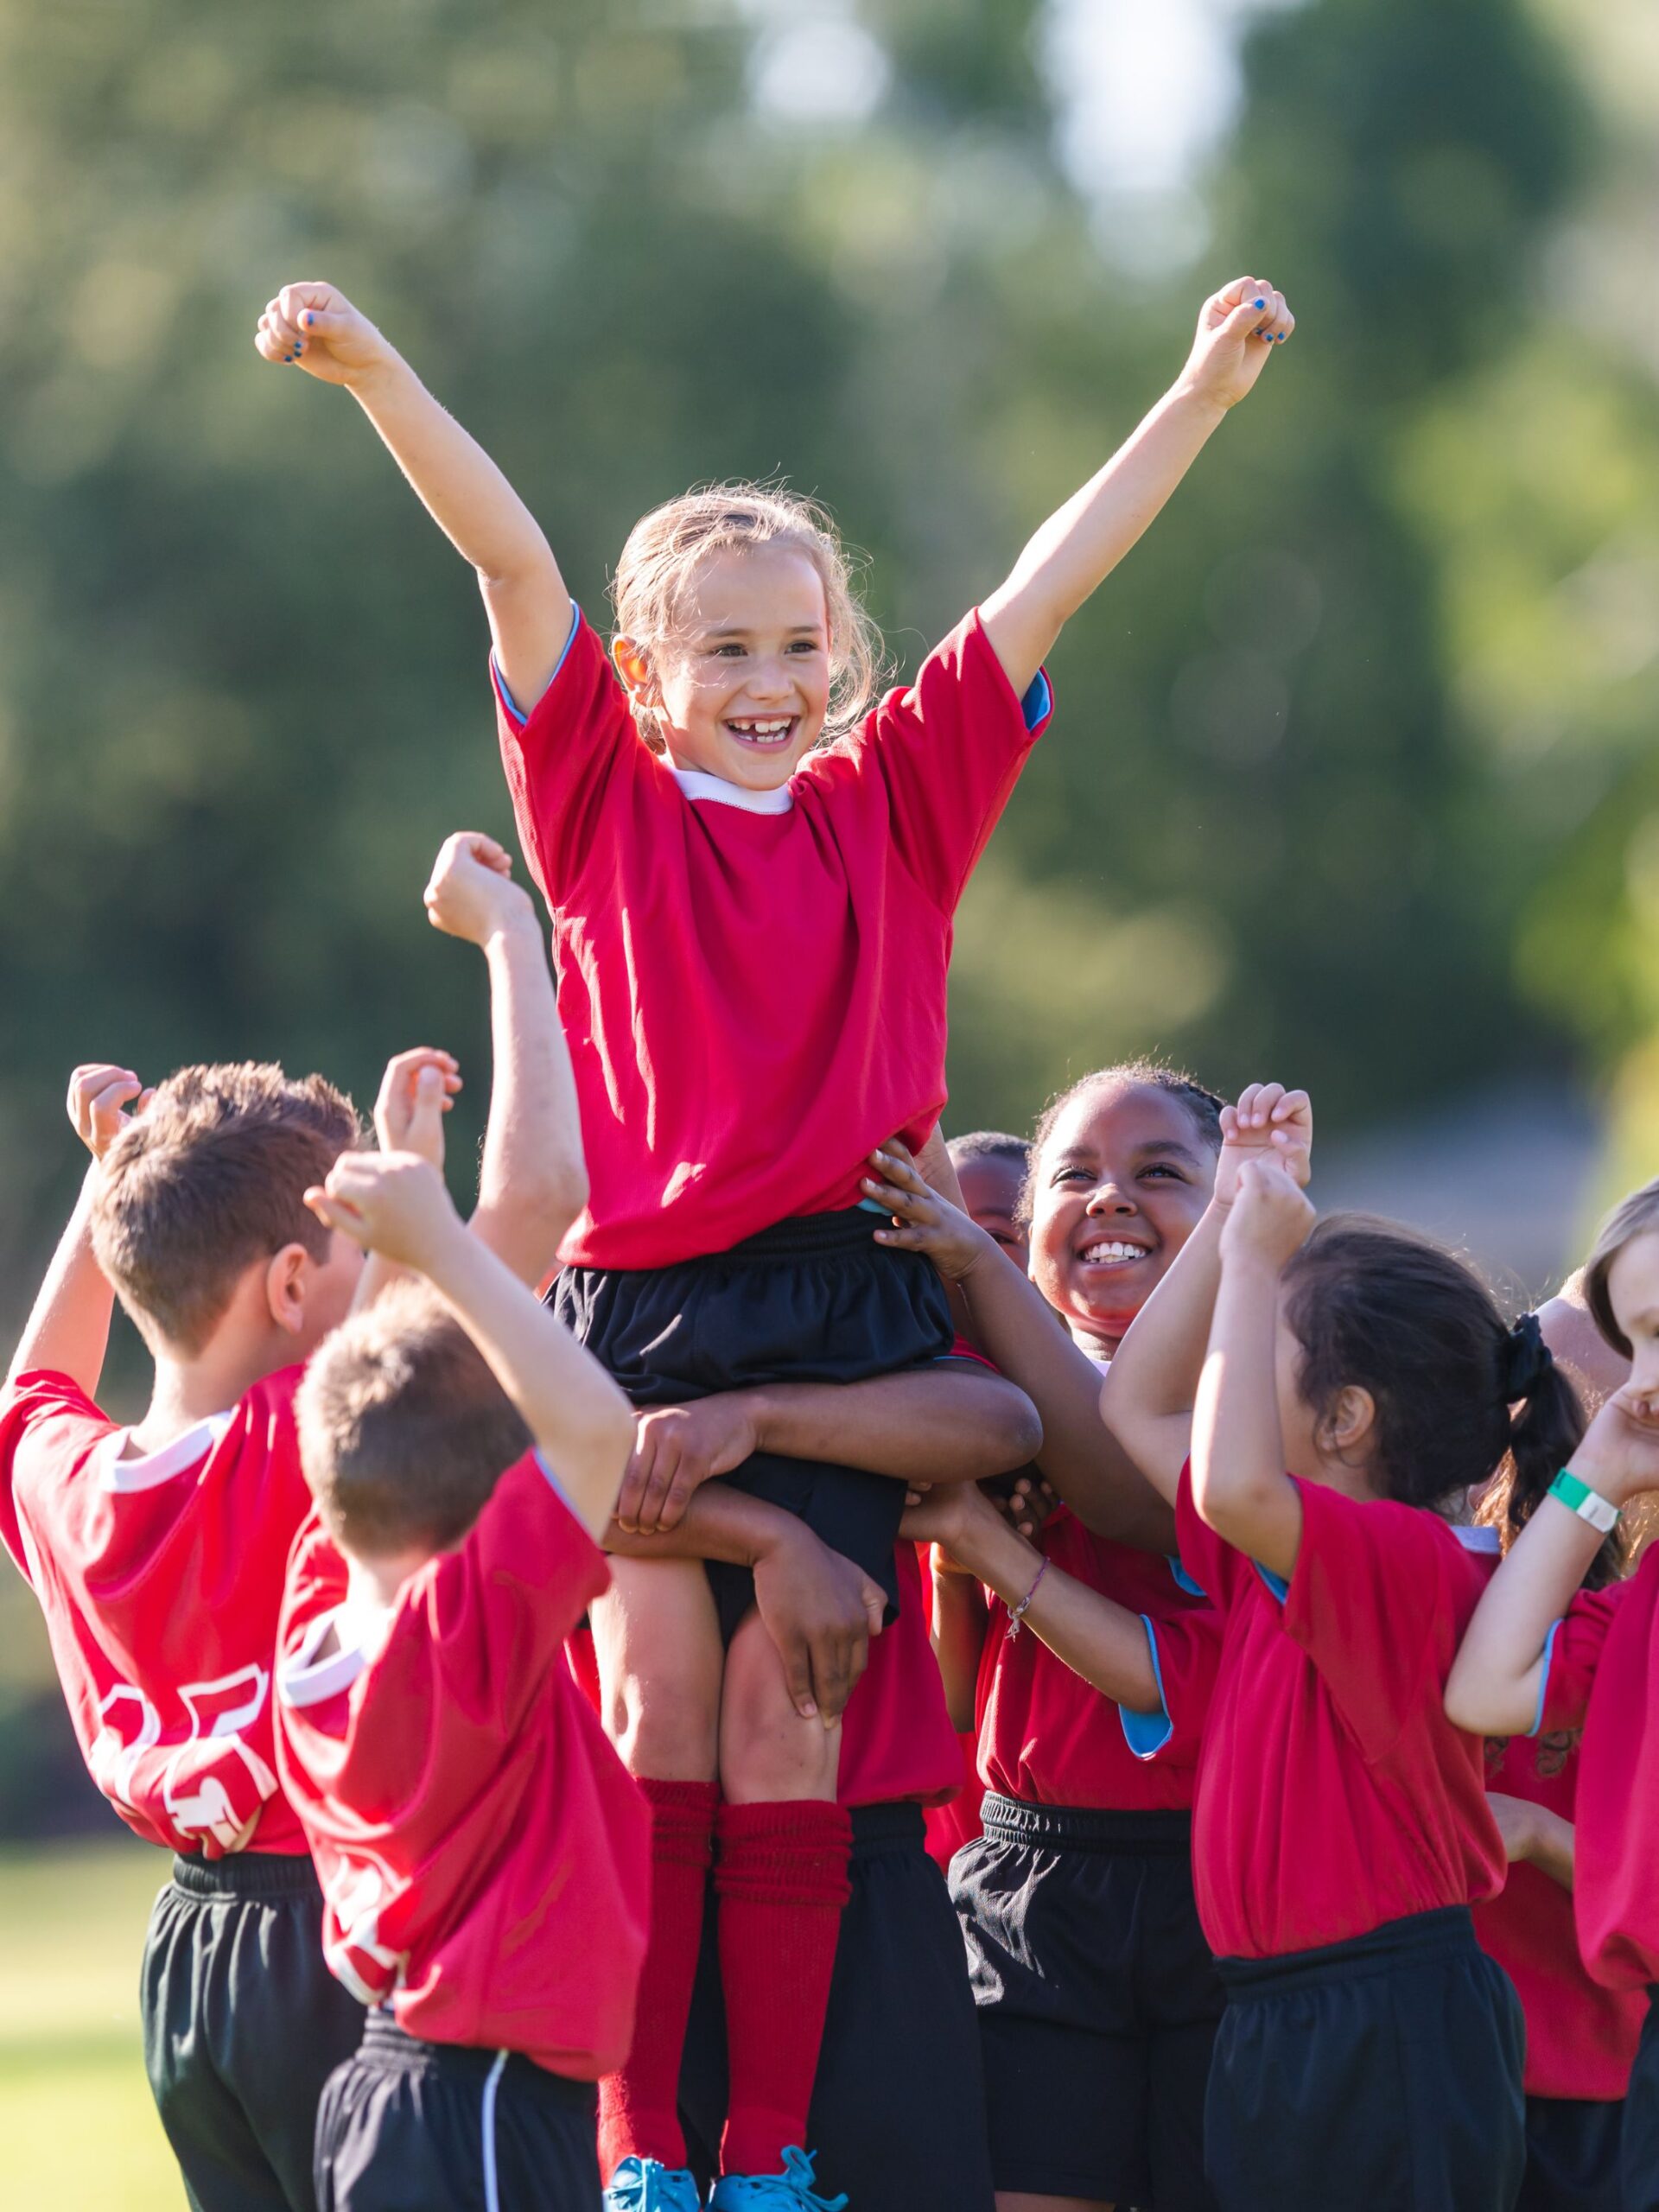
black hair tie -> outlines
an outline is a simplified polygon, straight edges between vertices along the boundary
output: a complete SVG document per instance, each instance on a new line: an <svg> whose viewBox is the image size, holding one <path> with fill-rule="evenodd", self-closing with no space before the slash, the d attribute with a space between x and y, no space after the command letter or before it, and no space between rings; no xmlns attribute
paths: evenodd
<svg viewBox="0 0 1659 2212"><path fill-rule="evenodd" d="M1545 1342L1537 1314L1530 1312L1522 1316L1509 1333L1503 1383L1505 1403L1513 1403L1531 1398L1554 1363L1548 1347Z"/></svg>

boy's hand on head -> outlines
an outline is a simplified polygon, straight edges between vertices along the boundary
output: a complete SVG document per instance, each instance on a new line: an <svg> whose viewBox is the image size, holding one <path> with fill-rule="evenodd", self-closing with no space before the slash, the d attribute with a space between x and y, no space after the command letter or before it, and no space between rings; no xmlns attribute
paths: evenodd
<svg viewBox="0 0 1659 2212"><path fill-rule="evenodd" d="M374 1107L373 1120L378 1145L382 1153L412 1153L441 1170L444 1161L443 1120L463 1083L455 1059L448 1052L425 1046L397 1054L387 1064Z"/></svg>
<svg viewBox="0 0 1659 2212"><path fill-rule="evenodd" d="M336 1160L323 1186L307 1190L304 1202L324 1224L400 1264L425 1273L450 1234L466 1234L440 1173L429 1162L410 1153L346 1153Z"/></svg>
<svg viewBox="0 0 1659 2212"><path fill-rule="evenodd" d="M1217 1167L1214 1194L1218 1205L1230 1205L1237 1187L1239 1170L1247 1160L1256 1159L1277 1160L1299 1185L1305 1185L1311 1176L1312 1107L1306 1092L1287 1090L1281 1084L1247 1085L1235 1105L1222 1107L1220 1117L1224 1141Z"/></svg>
<svg viewBox="0 0 1659 2212"><path fill-rule="evenodd" d="M1234 280L1204 302L1193 345L1179 386L1226 410L1250 392L1272 351L1291 335L1296 322L1281 294L1267 282L1247 276Z"/></svg>
<svg viewBox="0 0 1659 2212"><path fill-rule="evenodd" d="M1609 1396L1597 1412L1568 1464L1570 1471L1610 1502L1620 1505L1649 1491L1659 1490L1659 1396L1630 1382Z"/></svg>
<svg viewBox="0 0 1659 2212"><path fill-rule="evenodd" d="M320 380L347 386L397 358L378 330L336 288L322 281L288 283L267 305L257 325L255 346L264 359L276 365L296 364Z"/></svg>
<svg viewBox="0 0 1659 2212"><path fill-rule="evenodd" d="M893 1225L873 1230L875 1240L895 1248L924 1251L946 1281L963 1281L997 1248L993 1239L965 1214L940 1196L922 1178L908 1149L896 1138L871 1155L872 1173L862 1179L861 1188L866 1196L877 1201L893 1217Z"/></svg>
<svg viewBox="0 0 1659 2212"><path fill-rule="evenodd" d="M1302 1246L1318 1217L1314 1208L1285 1167L1274 1159L1262 1158L1246 1161L1239 1171L1237 1192L1220 1237L1223 1262L1255 1255L1281 1269Z"/></svg>
<svg viewBox="0 0 1659 2212"><path fill-rule="evenodd" d="M677 1526L697 1488L704 1482L737 1469L757 1448L755 1425L741 1392L726 1392L686 1405L651 1409L636 1414L636 1441L616 1503L614 1518L629 1533L654 1533Z"/></svg>
<svg viewBox="0 0 1659 2212"><path fill-rule="evenodd" d="M880 1632L885 1611L885 1593L862 1569L823 1543L798 1522L756 1560L753 1572L757 1610L780 1656L791 1700L804 1718L820 1717L829 1727L839 1719L867 1663L870 1637Z"/></svg>
<svg viewBox="0 0 1659 2212"><path fill-rule="evenodd" d="M95 1159L101 1160L133 1117L123 1109L130 1104L140 1114L154 1096L154 1088L145 1088L133 1071L108 1064L87 1064L76 1067L70 1078L66 1109L77 1134Z"/></svg>
<svg viewBox="0 0 1659 2212"><path fill-rule="evenodd" d="M448 837L438 855L423 898L429 921L438 930L481 946L499 930L527 922L535 927L535 910L528 892L513 882L512 858L499 843L483 833L461 832Z"/></svg>

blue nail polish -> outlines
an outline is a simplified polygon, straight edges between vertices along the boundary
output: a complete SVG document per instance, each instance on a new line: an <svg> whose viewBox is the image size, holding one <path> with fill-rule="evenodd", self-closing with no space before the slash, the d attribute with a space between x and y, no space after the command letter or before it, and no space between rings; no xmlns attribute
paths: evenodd
<svg viewBox="0 0 1659 2212"><path fill-rule="evenodd" d="M315 323L315 314L310 311L307 311L303 317L303 322L308 327Z"/></svg>
<svg viewBox="0 0 1659 2212"><path fill-rule="evenodd" d="M1264 298L1259 297L1253 302L1253 306L1258 310L1263 308L1266 303Z"/></svg>

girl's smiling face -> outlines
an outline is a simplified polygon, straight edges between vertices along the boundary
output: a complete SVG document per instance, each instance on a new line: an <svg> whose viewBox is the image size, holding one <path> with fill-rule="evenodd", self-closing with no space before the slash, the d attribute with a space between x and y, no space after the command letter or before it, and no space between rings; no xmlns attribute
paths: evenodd
<svg viewBox="0 0 1659 2212"><path fill-rule="evenodd" d="M1032 1181L1031 1277L1084 1351L1109 1355L1206 1209L1213 1187L1216 1155L1180 1096L1154 1085L1109 1077L1087 1087L1061 1110L1037 1160Z"/></svg>
<svg viewBox="0 0 1659 2212"><path fill-rule="evenodd" d="M773 543L711 552L700 561L683 594L673 633L643 650L634 639L617 639L616 662L631 692L653 709L672 766L702 772L747 790L766 791L785 785L822 731L829 706L832 667L824 584L811 558L796 545Z"/></svg>

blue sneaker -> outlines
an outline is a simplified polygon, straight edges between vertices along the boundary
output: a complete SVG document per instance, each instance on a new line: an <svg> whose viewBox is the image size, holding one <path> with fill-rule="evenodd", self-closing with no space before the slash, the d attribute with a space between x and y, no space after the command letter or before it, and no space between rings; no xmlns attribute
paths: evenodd
<svg viewBox="0 0 1659 2212"><path fill-rule="evenodd" d="M668 2170L658 2160L629 2156L618 2166L602 2198L603 2212L702 2212L702 2198L694 2177L688 2170Z"/></svg>
<svg viewBox="0 0 1659 2212"><path fill-rule="evenodd" d="M709 2212L844 2212L849 2200L845 2194L829 2199L813 2192L814 2157L791 2145L783 2151L783 2171L776 2176L753 2177L731 2175L721 2177L709 2200Z"/></svg>

